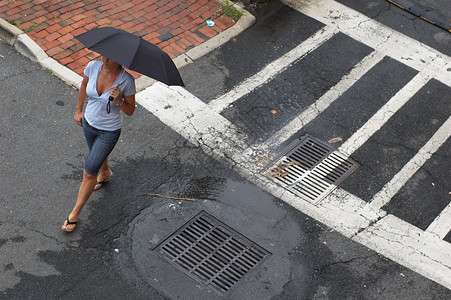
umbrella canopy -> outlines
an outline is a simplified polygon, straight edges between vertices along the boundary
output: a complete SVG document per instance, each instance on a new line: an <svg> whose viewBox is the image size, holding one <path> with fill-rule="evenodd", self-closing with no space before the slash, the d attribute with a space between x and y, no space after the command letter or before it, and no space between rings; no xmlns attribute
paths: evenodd
<svg viewBox="0 0 451 300"><path fill-rule="evenodd" d="M137 36L122 30L110 27L102 27L84 33L75 37L89 49L98 53L124 66L129 69L150 77L169 85L185 86L174 63L168 54L155 45Z"/></svg>

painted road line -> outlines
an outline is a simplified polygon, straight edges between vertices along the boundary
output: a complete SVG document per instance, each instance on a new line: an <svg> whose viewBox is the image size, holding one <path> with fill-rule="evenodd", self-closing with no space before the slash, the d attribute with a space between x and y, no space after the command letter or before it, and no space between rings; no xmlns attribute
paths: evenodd
<svg viewBox="0 0 451 300"><path fill-rule="evenodd" d="M345 153L350 156L358 149L376 132L411 98L423 87L425 86L431 77L419 72L414 78L397 93L376 113L358 130L345 142L339 147L339 151Z"/></svg>
<svg viewBox="0 0 451 300"><path fill-rule="evenodd" d="M251 92L258 87L262 85L278 74L282 72L295 62L301 59L317 48L337 33L338 32L331 27L327 26L319 30L312 36L290 51L286 54L269 64L259 72L251 77L242 82L242 83L227 93L211 101L208 105L213 111L220 112L237 100Z"/></svg>
<svg viewBox="0 0 451 300"><path fill-rule="evenodd" d="M345 235L351 237L385 215L385 213L378 210L373 210L365 204L367 203L343 190L336 190L318 205L303 200L277 184L270 178L263 175L264 166L257 163L258 159L270 157L264 150L256 151L244 143L246 136L238 133L238 129L229 121L218 113L212 110L202 101L193 95L179 87L170 87L157 83L136 95L136 101L170 127L193 144L202 148L204 152L218 159L228 162L233 168L244 177L296 208Z"/></svg>
<svg viewBox="0 0 451 300"><path fill-rule="evenodd" d="M214 158L229 164L237 173L293 207L346 236L444 286L451 289L451 244L440 239L435 235L427 233L400 219L386 213L382 210L374 208L361 199L341 189L336 190L318 205L305 201L283 188L262 174L263 167L256 164L258 158L270 156L261 149L251 148L244 144L245 136L238 134L237 128L226 119L216 112L210 109L204 102L180 88L169 88L160 84L155 84L137 95L137 102L153 113L164 122L193 144L198 146Z"/></svg>
<svg viewBox="0 0 451 300"><path fill-rule="evenodd" d="M333 87L328 90L324 95L311 105L298 116L286 125L264 143L263 147L272 148L284 142L297 132L304 126L310 122L326 109L347 90L352 86L365 74L383 59L384 55L374 51L363 59Z"/></svg>
<svg viewBox="0 0 451 300"><path fill-rule="evenodd" d="M434 234L440 238L441 239L445 238L446 235L450 232L451 228L451 202L429 226L426 230L426 232ZM447 197L449 197L448 194Z"/></svg>
<svg viewBox="0 0 451 300"><path fill-rule="evenodd" d="M422 230L392 215L387 216L358 234L352 239L358 242L400 264L405 266L414 271L445 286L446 288L451 289L451 244L441 239L434 235L428 234Z"/></svg>
<svg viewBox="0 0 451 300"><path fill-rule="evenodd" d="M236 161L240 161L240 156L238 152L243 153L249 153L249 148L242 144L246 137L237 133L238 129L228 120L213 110L202 101L181 87L172 87L170 88L158 82L136 95L136 102L141 105L156 116L163 122L195 145L201 147L204 152L215 157L224 157L224 153L229 149L230 158ZM232 151L234 148L236 152Z"/></svg>
<svg viewBox="0 0 451 300"><path fill-rule="evenodd" d="M283 0L287 5L327 25L335 28L341 32L370 47L394 59L419 71L423 71L430 76L451 87L451 58L448 56L432 48L402 34L376 21L371 19L360 13L332 0L319 0L315 1L293 0Z"/></svg>
<svg viewBox="0 0 451 300"><path fill-rule="evenodd" d="M375 195L369 204L374 210L380 209L385 205L389 203L391 199L404 185L423 165L439 148L451 135L451 115L431 138L418 152L387 184Z"/></svg>

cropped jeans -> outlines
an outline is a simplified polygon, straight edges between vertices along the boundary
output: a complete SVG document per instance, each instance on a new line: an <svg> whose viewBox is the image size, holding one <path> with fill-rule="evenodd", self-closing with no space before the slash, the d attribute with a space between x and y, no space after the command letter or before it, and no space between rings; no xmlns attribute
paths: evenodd
<svg viewBox="0 0 451 300"><path fill-rule="evenodd" d="M91 175L97 176L101 166L105 160L111 152L119 139L121 133L121 129L113 131L100 130L93 127L83 118L82 122L84 134L87 143L89 148L89 153L84 164L84 168L87 173Z"/></svg>

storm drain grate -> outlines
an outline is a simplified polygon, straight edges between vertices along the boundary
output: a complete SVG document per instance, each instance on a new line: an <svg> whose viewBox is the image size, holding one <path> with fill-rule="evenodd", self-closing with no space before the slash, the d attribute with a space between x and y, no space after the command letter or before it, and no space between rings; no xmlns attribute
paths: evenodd
<svg viewBox="0 0 451 300"><path fill-rule="evenodd" d="M291 192L305 200L315 204L322 200L347 178L359 165L358 163L339 152L329 145L319 140L307 135L291 150L274 164L267 169L266 175L273 178L275 181Z"/></svg>
<svg viewBox="0 0 451 300"><path fill-rule="evenodd" d="M271 253L237 232L214 217L204 211L202 211L155 248L163 258L174 264L187 274L199 282L207 285L222 296L248 273L264 261Z"/></svg>

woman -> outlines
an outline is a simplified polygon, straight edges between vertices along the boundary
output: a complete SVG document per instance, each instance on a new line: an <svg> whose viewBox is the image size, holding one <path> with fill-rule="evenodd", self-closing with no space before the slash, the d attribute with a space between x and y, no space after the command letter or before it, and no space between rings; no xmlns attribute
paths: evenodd
<svg viewBox="0 0 451 300"><path fill-rule="evenodd" d="M98 189L112 177L112 172L108 164L108 156L116 144L120 135L123 119L122 112L131 117L135 109L135 85L133 77L123 69L121 65L103 56L101 61L92 61L86 67L80 89L74 118L78 125L83 127L84 134L89 148L89 153L84 165L83 178L78 194L76 203L72 211L62 226L63 231L70 232L74 230L83 207L94 190ZM84 114L83 107L87 96L88 101ZM114 100L110 104L110 95Z"/></svg>

